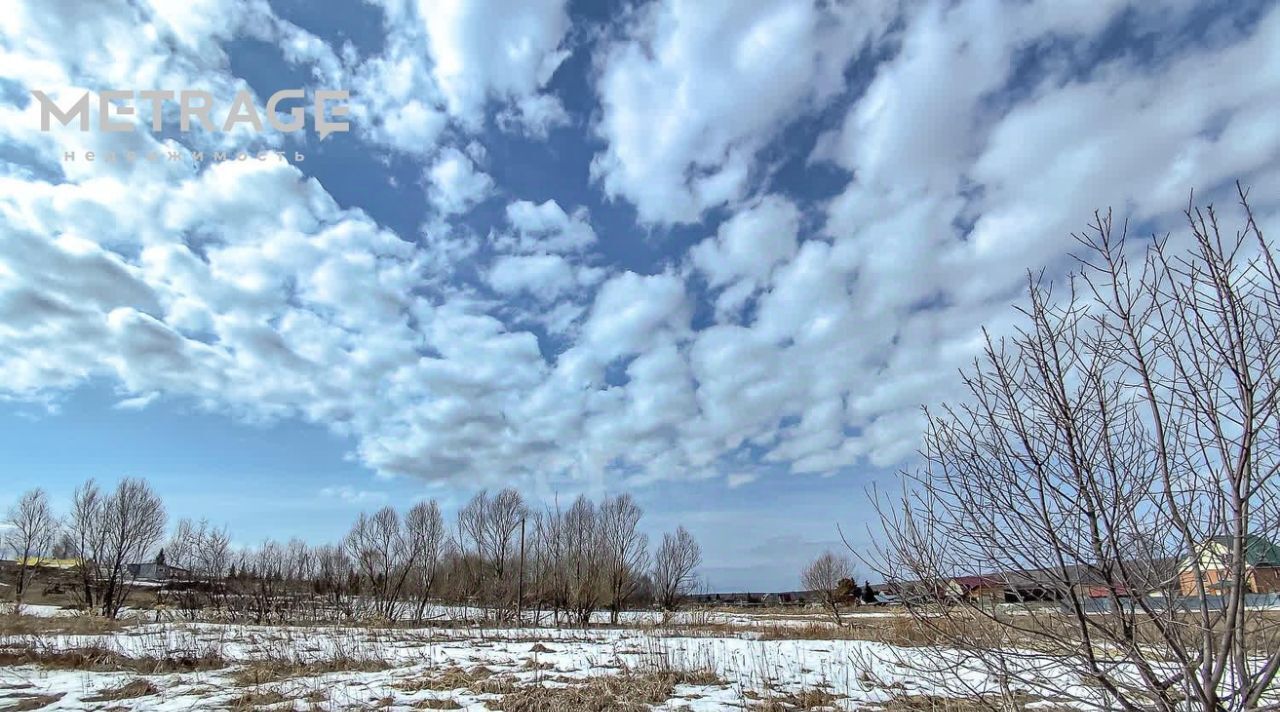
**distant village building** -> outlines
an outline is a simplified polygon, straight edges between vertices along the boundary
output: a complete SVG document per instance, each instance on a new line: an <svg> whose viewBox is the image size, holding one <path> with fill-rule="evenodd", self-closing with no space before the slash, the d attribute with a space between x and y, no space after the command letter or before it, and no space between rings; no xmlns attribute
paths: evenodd
<svg viewBox="0 0 1280 712"><path fill-rule="evenodd" d="M186 569L176 566L172 566L160 561L143 563L128 564L127 569L130 576L139 579L159 581L185 577L188 573Z"/></svg>
<svg viewBox="0 0 1280 712"><path fill-rule="evenodd" d="M1253 535L1245 538L1243 549L1245 568L1245 585L1247 593L1280 593L1280 546L1261 536ZM1230 569L1233 565L1232 537L1214 537L1203 544L1193 556L1198 557L1200 572L1207 594L1223 594L1236 584L1230 580ZM1179 576L1181 592L1185 595L1199 595L1201 586L1191 556L1183 562Z"/></svg>
<svg viewBox="0 0 1280 712"><path fill-rule="evenodd" d="M26 557L26 558L4 563L16 566L24 564L29 567L36 567L56 569L70 569L77 568L81 563L81 559L67 558L33 557Z"/></svg>

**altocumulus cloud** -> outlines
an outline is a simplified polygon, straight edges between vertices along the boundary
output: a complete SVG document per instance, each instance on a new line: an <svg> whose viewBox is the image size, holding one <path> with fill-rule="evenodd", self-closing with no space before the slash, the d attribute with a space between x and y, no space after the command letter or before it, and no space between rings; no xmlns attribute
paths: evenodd
<svg viewBox="0 0 1280 712"><path fill-rule="evenodd" d="M566 2L379 2L382 38L364 51L322 38L277 15L267 2L104 2L88 5L28 0L0 15L0 151L0 399L50 403L90 379L109 379L127 409L179 397L250 421L297 417L350 437L361 460L376 471L466 482L617 477L631 482L715 476L738 488L776 471L830 474L866 464L888 467L911 455L920 427L919 405L954 393L954 371L976 353L982 323L1002 334L1027 267L1064 268L1074 230L1098 207L1114 205L1153 230L1171 225L1193 185L1212 199L1236 177L1252 186L1264 229L1275 225L1280 195L1280 9L1264 3L961 1L911 4L777 1L651 0L576 29ZM36 87L60 96L119 87L187 87L229 96L248 85L231 71L229 41L267 42L315 85L352 88L352 140L388 162L411 161L422 181L407 191L426 211L421 234L397 234L359 205L336 200L304 163L60 162L63 151L168 152L179 144L144 130L121 134L39 133L35 105L17 97ZM512 193L486 141L561 139L574 124L583 186L550 197ZM181 138L193 150L238 147L300 149L278 137L195 133ZM663 252L645 268L611 259L605 247L642 239ZM578 71L589 96L559 97L554 76ZM823 196L804 191L807 170L836 181ZM593 223L593 215L633 209L634 224ZM331 488L324 496L365 502L365 491ZM665 239L676 225L696 239Z"/></svg>

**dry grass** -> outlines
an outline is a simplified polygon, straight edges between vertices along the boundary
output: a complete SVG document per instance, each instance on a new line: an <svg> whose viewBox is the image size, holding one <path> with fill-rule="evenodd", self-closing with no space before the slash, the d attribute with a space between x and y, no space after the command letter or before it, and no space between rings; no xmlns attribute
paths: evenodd
<svg viewBox="0 0 1280 712"><path fill-rule="evenodd" d="M251 686L271 683L294 678L310 677L339 672L376 672L385 670L391 667L385 660L370 658L335 658L335 659L310 662L300 662L287 660L271 659L250 661L232 675L232 679L238 686Z"/></svg>
<svg viewBox="0 0 1280 712"><path fill-rule="evenodd" d="M426 675L404 680L393 685L402 691L413 692L424 690L438 691L473 690L482 682L493 676L493 671L483 666L474 667L468 670L457 666L449 666Z"/></svg>
<svg viewBox="0 0 1280 712"><path fill-rule="evenodd" d="M0 697L0 712L21 712L40 709L58 702L66 693L48 694L38 694L16 693Z"/></svg>
<svg viewBox="0 0 1280 712"><path fill-rule="evenodd" d="M1041 699L1027 696L1010 699L996 696L984 697L951 697L922 694L904 695L896 697L888 702L869 708L886 712L1007 712L1011 710L1025 710L1039 712L1071 712L1076 708L1052 705Z"/></svg>
<svg viewBox="0 0 1280 712"><path fill-rule="evenodd" d="M92 615L80 615L45 617L8 614L0 616L0 635L7 636L55 634L78 635L99 635L120 631L127 626L120 621Z"/></svg>
<svg viewBox="0 0 1280 712"><path fill-rule="evenodd" d="M722 681L710 673L653 672L595 676L564 687L526 686L504 696L500 705L505 712L648 712L652 706L664 703L673 696L675 687L681 684L714 684Z"/></svg>
<svg viewBox="0 0 1280 712"><path fill-rule="evenodd" d="M138 674L160 674L214 670L229 667L229 662L222 658L210 655L192 656L181 654L170 654L163 657L130 657L104 647L88 647L61 649L27 645L6 647L0 651L0 667L34 665L47 669L78 670L97 672L130 672Z"/></svg>
<svg viewBox="0 0 1280 712"><path fill-rule="evenodd" d="M149 681L141 678L137 678L119 686L103 690L91 696L84 697L81 701L92 702L113 701L136 698L158 694L160 690Z"/></svg>
<svg viewBox="0 0 1280 712"><path fill-rule="evenodd" d="M246 691L228 702L228 708L235 711L250 710L256 710L285 702L292 699L277 689L262 688Z"/></svg>
<svg viewBox="0 0 1280 712"><path fill-rule="evenodd" d="M450 699L425 699L413 703L412 706L418 709L432 709L451 710L462 709L464 706Z"/></svg>
<svg viewBox="0 0 1280 712"><path fill-rule="evenodd" d="M799 710L824 710L841 709L835 705L841 697L820 689L808 689L795 693L775 693L755 704L749 708L761 712L789 712Z"/></svg>

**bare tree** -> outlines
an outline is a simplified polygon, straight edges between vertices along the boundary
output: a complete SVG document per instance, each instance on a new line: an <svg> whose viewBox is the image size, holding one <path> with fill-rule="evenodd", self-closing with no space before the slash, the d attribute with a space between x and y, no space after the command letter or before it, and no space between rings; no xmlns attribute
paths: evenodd
<svg viewBox="0 0 1280 712"><path fill-rule="evenodd" d="M701 548L693 537L683 526L679 526L674 534L664 534L663 540L654 558L652 577L659 604L664 610L674 610L687 595L692 592L697 583L696 570L701 564Z"/></svg>
<svg viewBox="0 0 1280 712"><path fill-rule="evenodd" d="M239 561L239 578L234 582L237 609L247 607L254 623L263 624L272 622L273 617L277 617L277 622L284 623L288 610L288 586L285 578L286 562L285 548L275 541L267 540L257 549L242 552Z"/></svg>
<svg viewBox="0 0 1280 712"><path fill-rule="evenodd" d="M393 620L397 617L402 590L415 562L416 552L407 539L398 515L392 507L385 507L371 516L361 513L345 540L346 549L369 584L376 612L387 620Z"/></svg>
<svg viewBox="0 0 1280 712"><path fill-rule="evenodd" d="M17 565L17 578L15 584L15 603L20 608L35 571L40 567L43 557L48 555L58 533L58 525L43 489L37 488L23 494L17 503L9 509L6 521L8 528L5 537L7 547L14 555Z"/></svg>
<svg viewBox="0 0 1280 712"><path fill-rule="evenodd" d="M337 612L349 617L353 612L350 605L350 596L356 592L348 588L348 580L352 567L351 561L342 547L330 545L323 545L315 548L316 569L315 592L324 599L329 606Z"/></svg>
<svg viewBox="0 0 1280 712"><path fill-rule="evenodd" d="M78 486L73 496L72 508L64 526L69 553L74 560L81 586L80 592L81 602L87 610L93 610L96 604L97 566L94 558L102 549L102 516L103 496L95 481L91 479Z"/></svg>
<svg viewBox="0 0 1280 712"><path fill-rule="evenodd" d="M163 504L145 481L127 478L121 481L114 492L86 513L90 530L91 554L95 584L100 587L102 615L114 618L118 615L133 587L134 576L129 569L130 563L142 563L163 537L166 517Z"/></svg>
<svg viewBox="0 0 1280 712"><path fill-rule="evenodd" d="M434 500L427 502L420 502L410 509L405 518L405 530L407 542L414 561L412 577L418 600L416 616L419 620L423 618L439 572L441 561L447 550L448 540L442 516L438 504Z"/></svg>
<svg viewBox="0 0 1280 712"><path fill-rule="evenodd" d="M630 495L624 494L603 502L599 511L600 526L606 571L606 598L610 612L611 623L618 624L620 612L633 597L648 564L648 537L637 529L643 512Z"/></svg>
<svg viewBox="0 0 1280 712"><path fill-rule="evenodd" d="M832 615L837 625L842 625L842 620L839 605L852 586L853 572L853 564L849 558L837 555L829 550L824 552L806 566L801 575L802 584L806 589L816 591L821 598L824 606Z"/></svg>
<svg viewBox="0 0 1280 712"><path fill-rule="evenodd" d="M180 521L163 549L168 564L183 570L185 581L174 593L180 612L189 617L195 617L208 604L222 605L223 581L231 561L230 538L226 530L213 528L205 519L197 523L185 518Z"/></svg>
<svg viewBox="0 0 1280 712"><path fill-rule="evenodd" d="M534 555L536 575L536 588L538 599L551 607L554 623L559 624L561 614L569 609L569 586L567 573L569 556L565 528L565 518L557 505L534 519Z"/></svg>
<svg viewBox="0 0 1280 712"><path fill-rule="evenodd" d="M528 510L521 495L515 489L505 489L492 497L485 491L478 492L458 515L458 543L462 560L468 569L471 591L485 603L501 618L511 618L519 608L520 584L524 575L521 546Z"/></svg>
<svg viewBox="0 0 1280 712"><path fill-rule="evenodd" d="M879 504L888 539L878 559L885 578L917 603L911 607L921 628L998 674L1010 696L1020 688L1060 700L1122 710L1243 710L1259 708L1280 667L1280 638L1275 620L1248 608L1251 549L1280 531L1280 305L1280 269L1240 190L1244 228L1224 235L1213 209L1188 209L1189 248L1176 250L1168 237L1135 246L1101 213L1083 236L1078 274L1055 293L1041 277L1032 276L1024 326L1011 339L988 339L984 353L963 376L970 398L929 413L920 469L907 473L904 499ZM961 575L981 573L984 585L1001 587L1008 606L983 605L966 594ZM1031 648L1053 660L1053 666L1031 664L1021 651ZM1053 601L1062 613L1044 613L1043 600ZM1025 615L1003 615L1009 605Z"/></svg>
<svg viewBox="0 0 1280 712"><path fill-rule="evenodd" d="M602 534L598 514L594 503L584 495L580 495L569 509L563 513L563 521L559 530L564 540L562 547L565 553L563 564L567 595L567 606L580 626L587 627L604 594L605 574L605 552L602 542Z"/></svg>

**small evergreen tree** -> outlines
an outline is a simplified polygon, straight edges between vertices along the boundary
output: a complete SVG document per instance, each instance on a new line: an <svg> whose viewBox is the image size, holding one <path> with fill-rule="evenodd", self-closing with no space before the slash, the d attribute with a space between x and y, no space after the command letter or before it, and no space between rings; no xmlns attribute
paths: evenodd
<svg viewBox="0 0 1280 712"><path fill-rule="evenodd" d="M861 599L863 604L874 604L877 600L876 594L869 581L865 581L861 593Z"/></svg>

